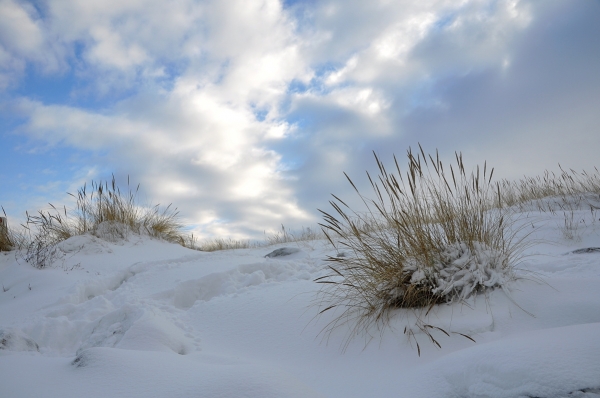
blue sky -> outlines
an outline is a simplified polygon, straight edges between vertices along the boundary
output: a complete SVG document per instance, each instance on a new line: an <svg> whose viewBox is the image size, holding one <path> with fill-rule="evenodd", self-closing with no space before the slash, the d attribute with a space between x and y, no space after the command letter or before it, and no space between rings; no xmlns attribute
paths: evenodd
<svg viewBox="0 0 600 398"><path fill-rule="evenodd" d="M578 170L596 167L600 140L600 1L485 1L331 1L222 0L216 1L105 0L97 3L84 0L42 1L0 0L0 202L14 223L22 221L26 210L33 212L51 204L69 204L69 195L87 182L115 178L124 186L128 177L141 185L141 201L177 205L183 219L202 237L258 238L283 224L292 229L319 223L317 208L326 209L331 192L346 199L354 196L344 177L345 171L366 191L365 170L374 170L373 150L389 161L394 153L400 156L420 142L429 152L438 149L447 160L460 150L470 165L486 162L495 167L498 177L515 178L556 169L558 163Z"/></svg>

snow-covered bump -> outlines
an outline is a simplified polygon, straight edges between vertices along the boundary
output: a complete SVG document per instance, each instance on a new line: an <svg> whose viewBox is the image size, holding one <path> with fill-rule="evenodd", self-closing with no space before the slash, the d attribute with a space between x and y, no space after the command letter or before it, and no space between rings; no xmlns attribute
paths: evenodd
<svg viewBox="0 0 600 398"><path fill-rule="evenodd" d="M186 336L184 330L174 324L168 316L156 308L146 309L135 307L131 305L127 305L106 315L90 326L89 330L77 352L79 353L93 347L104 347L146 351L171 351L184 356L197 350L194 341Z"/></svg>
<svg viewBox="0 0 600 398"><path fill-rule="evenodd" d="M287 256L300 252L300 249L296 248L287 247L283 247L275 250L265 255L265 257L270 258L280 257Z"/></svg>
<svg viewBox="0 0 600 398"><path fill-rule="evenodd" d="M0 350L13 351L35 351L39 352L39 347L37 343L33 340L22 333L16 330L10 330L0 329Z"/></svg>
<svg viewBox="0 0 600 398"><path fill-rule="evenodd" d="M58 243L56 247L64 254L75 254L73 253L90 254L113 253L106 243L94 236L88 234L75 236Z"/></svg>
<svg viewBox="0 0 600 398"><path fill-rule="evenodd" d="M78 351L79 352L88 348L95 347L116 347L123 338L125 334L142 315L143 311L130 305L126 305L103 316L95 322L90 324L88 328L89 331L83 337L83 341Z"/></svg>
<svg viewBox="0 0 600 398"><path fill-rule="evenodd" d="M91 360L91 356L89 354L87 350L85 350L78 353L76 357L71 363L71 365L75 367L80 368L88 366Z"/></svg>
<svg viewBox="0 0 600 398"><path fill-rule="evenodd" d="M91 280L79 283L73 288L73 293L61 300L64 303L68 303L79 304L92 299L96 297L118 289L120 287L136 274L132 271L128 270L128 271L119 272L107 278Z"/></svg>
<svg viewBox="0 0 600 398"><path fill-rule="evenodd" d="M600 253L600 247L588 247L590 248L585 248L579 249L572 251L573 254L577 254L596 253Z"/></svg>
<svg viewBox="0 0 600 398"><path fill-rule="evenodd" d="M179 326L165 313L154 308L152 311L144 311L141 317L135 321L125 334L116 347L123 349L146 351L162 351L167 352L171 351L180 355L186 355L196 351L198 349L191 335L187 333Z"/></svg>

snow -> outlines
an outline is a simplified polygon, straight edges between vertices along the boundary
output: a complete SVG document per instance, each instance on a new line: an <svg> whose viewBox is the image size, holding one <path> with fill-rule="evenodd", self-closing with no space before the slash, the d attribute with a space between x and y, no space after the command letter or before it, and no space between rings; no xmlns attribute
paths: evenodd
<svg viewBox="0 0 600 398"><path fill-rule="evenodd" d="M325 259L338 253L324 241L299 242L260 248L203 253L135 234L116 240L114 234L77 236L59 244L55 260L50 268L35 269L14 252L0 254L0 397L389 397L600 397L600 251L573 251L600 246L600 224L589 210L575 211L567 232L563 214L538 213L518 214L528 236L539 244L529 247L506 291L499 289L458 302L436 306L429 314L428 323L451 332L449 337L434 329L431 334L442 344L438 349L415 325L415 316L408 310L398 310L385 330L371 330L369 335L356 335L342 351L352 325L343 325L326 335L321 332L335 317L335 310L318 315L315 299L320 285L312 281L327 273ZM402 331L406 328L414 333L412 339ZM469 335L476 343L460 335Z"/></svg>

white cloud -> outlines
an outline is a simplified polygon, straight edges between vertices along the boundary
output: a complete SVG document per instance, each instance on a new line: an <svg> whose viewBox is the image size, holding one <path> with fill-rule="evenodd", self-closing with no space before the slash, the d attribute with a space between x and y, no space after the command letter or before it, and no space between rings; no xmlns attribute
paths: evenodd
<svg viewBox="0 0 600 398"><path fill-rule="evenodd" d="M33 63L44 73L55 73L64 69L65 65L63 61L63 50L60 44L54 42L47 37L44 25L35 8L27 2L14 0L0 0L0 91L15 85L23 75L28 62Z"/></svg>
<svg viewBox="0 0 600 398"><path fill-rule="evenodd" d="M36 14L35 9L30 5L26 3L19 3L13 0L2 0L0 3L0 17L3 22L0 26L0 34L3 46L8 49L19 55L31 58L39 51L44 43L44 35L39 26L39 22L34 19Z"/></svg>

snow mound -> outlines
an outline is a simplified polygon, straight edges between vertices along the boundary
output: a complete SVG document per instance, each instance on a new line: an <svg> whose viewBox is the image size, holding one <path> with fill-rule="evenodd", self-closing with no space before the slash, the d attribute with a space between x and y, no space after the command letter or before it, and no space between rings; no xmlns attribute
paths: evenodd
<svg viewBox="0 0 600 398"><path fill-rule="evenodd" d="M210 274L195 280L189 280L181 283L167 296L172 296L173 305L181 309L187 309L193 306L196 301L208 301L218 296L231 295L237 294L243 290L265 284L281 282L289 280L310 280L315 269L306 263L284 262L264 262L258 263L241 265L229 271Z"/></svg>
<svg viewBox="0 0 600 398"><path fill-rule="evenodd" d="M89 254L112 253L112 251L108 245L102 240L90 234L85 234L71 237L61 242L56 245L57 249L63 254L73 254L78 253L85 254Z"/></svg>
<svg viewBox="0 0 600 398"><path fill-rule="evenodd" d="M600 341L600 323L593 323L529 332L486 344L479 344L444 357L427 365L408 377L402 387L412 397L463 397L467 398L484 397L509 398L520 397L559 397L600 387Z"/></svg>
<svg viewBox="0 0 600 398"><path fill-rule="evenodd" d="M96 226L92 234L97 237L104 240L109 242L114 243L120 242L127 239L127 237L131 231L129 227L124 224L112 221L104 221Z"/></svg>

